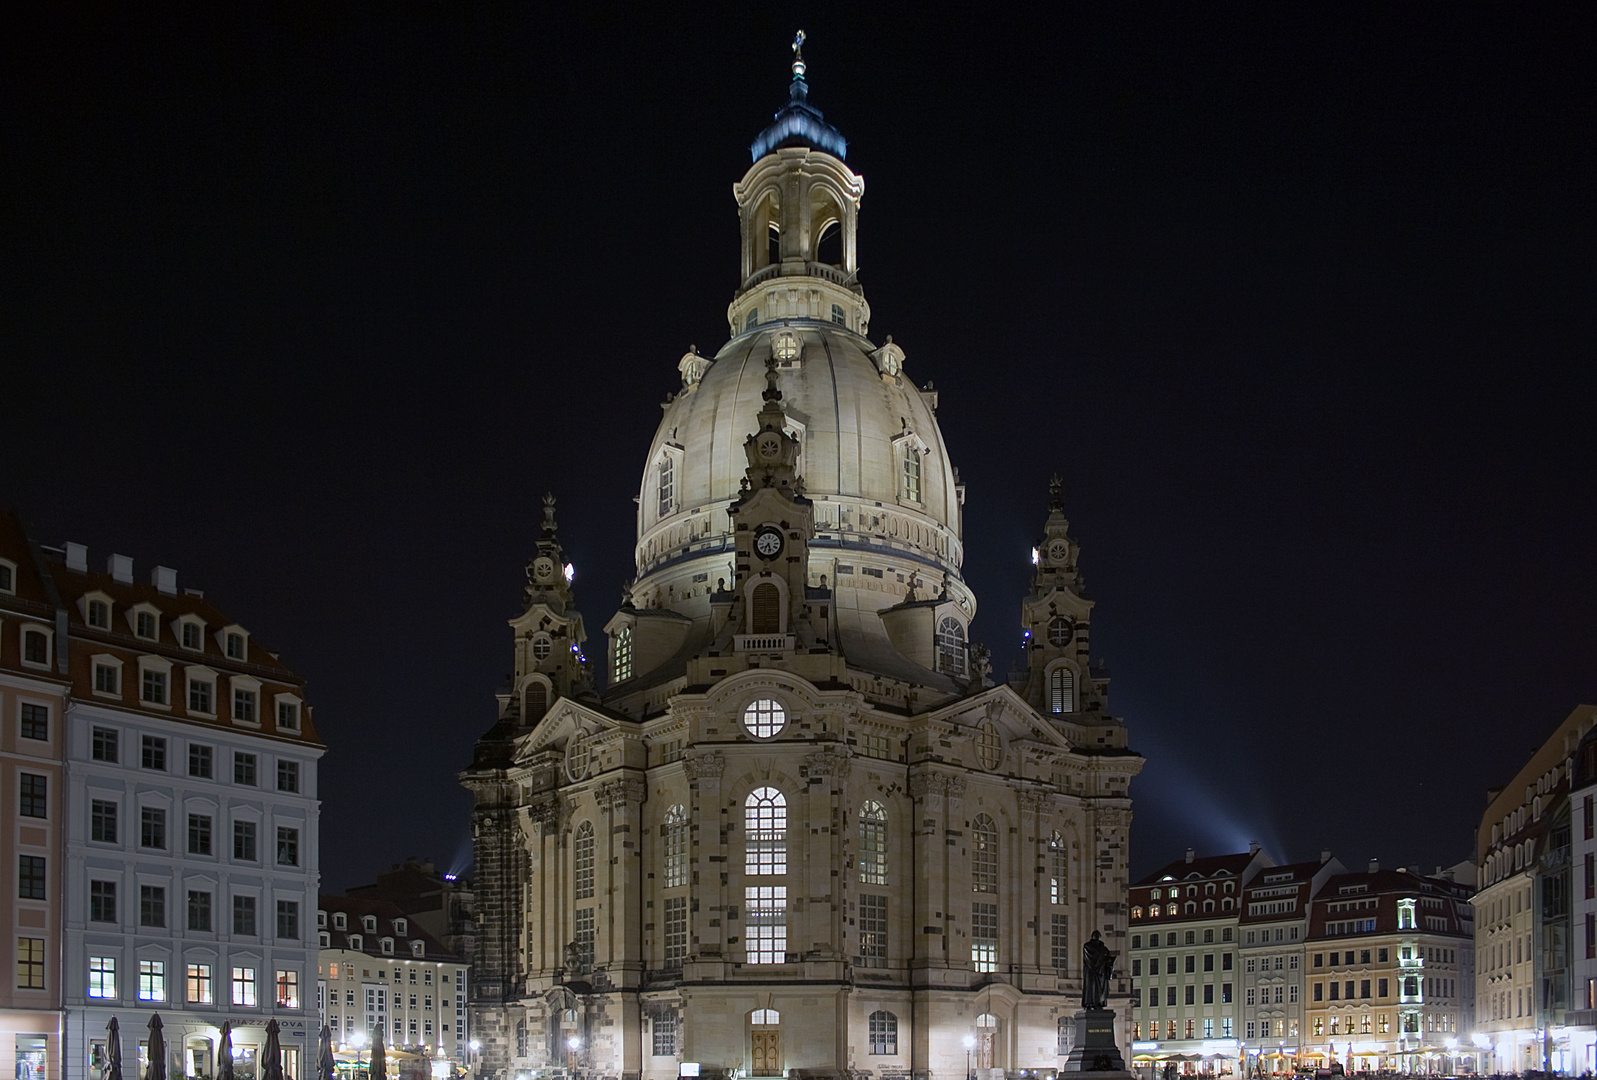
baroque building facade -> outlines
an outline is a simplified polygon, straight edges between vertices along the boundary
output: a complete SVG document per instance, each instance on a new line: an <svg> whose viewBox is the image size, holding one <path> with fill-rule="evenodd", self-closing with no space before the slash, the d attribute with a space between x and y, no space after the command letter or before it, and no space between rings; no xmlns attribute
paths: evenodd
<svg viewBox="0 0 1597 1080"><path fill-rule="evenodd" d="M870 311L858 279L857 226L864 181L845 164L847 143L811 104L797 46L788 103L752 145L752 167L733 188L741 219L742 283L728 309L730 339L713 358L690 349L645 460L638 500L636 576L604 630L604 689L585 659L586 630L562 557L552 498L528 573L524 611L511 621L515 675L461 780L474 796L476 946L470 1021L484 1076L843 1075L942 1077L1059 1067L1081 997L1080 945L1095 930L1123 950L1131 780L1142 764L1107 705L1107 675L1089 662L1090 611L1057 485L1033 559L1036 573L1021 613L1028 660L1010 680L994 683L985 652L967 640L977 601L961 573L964 490L937 422L937 393L910 380L901 346L868 338ZM1117 983L1113 1000L1127 1033L1128 985Z"/></svg>

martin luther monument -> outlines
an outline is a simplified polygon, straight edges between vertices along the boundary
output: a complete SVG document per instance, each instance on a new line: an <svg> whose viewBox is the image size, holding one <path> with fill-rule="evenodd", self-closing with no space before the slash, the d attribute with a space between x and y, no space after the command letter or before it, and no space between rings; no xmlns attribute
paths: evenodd
<svg viewBox="0 0 1597 1080"><path fill-rule="evenodd" d="M1075 1036L1062 1071L1069 1073L1085 1073L1130 1076L1116 1042L1114 1026L1115 1014L1106 1007L1117 954L1105 945L1100 932L1095 930L1082 947L1082 1010L1075 1016Z"/></svg>

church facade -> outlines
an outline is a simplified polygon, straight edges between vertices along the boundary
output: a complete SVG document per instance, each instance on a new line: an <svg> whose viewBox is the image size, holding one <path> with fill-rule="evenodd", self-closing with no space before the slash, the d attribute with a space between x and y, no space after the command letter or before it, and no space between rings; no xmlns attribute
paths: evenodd
<svg viewBox="0 0 1597 1080"><path fill-rule="evenodd" d="M967 640L977 601L961 575L964 490L938 426L936 392L911 382L901 346L868 338L870 311L857 278L857 225L864 180L845 164L847 143L811 104L797 46L789 101L752 146L753 166L733 188L742 220L742 282L728 310L730 339L713 358L689 352L646 459L638 499L636 576L621 607L604 626L604 687L582 658L587 632L564 567L551 498L513 633L514 677L461 780L472 793L479 936L469 1005L482 1075L503 1078L573 1075L658 1080L680 1075L949 1077L1060 1068L1081 998L1081 944L1099 930L1112 949L1125 949L1130 781L1143 763L1107 706L1107 676L1089 658L1092 603L1083 596L1077 554L1055 485L1021 618L1028 645L1025 668L995 683L984 651ZM1115 980L1109 1002L1127 1024L1128 985Z"/></svg>

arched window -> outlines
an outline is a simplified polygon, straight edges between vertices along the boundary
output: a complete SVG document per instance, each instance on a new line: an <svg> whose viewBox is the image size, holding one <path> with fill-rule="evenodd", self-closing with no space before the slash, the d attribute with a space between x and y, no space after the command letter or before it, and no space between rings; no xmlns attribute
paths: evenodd
<svg viewBox="0 0 1597 1080"><path fill-rule="evenodd" d="M1062 1057L1069 1055L1073 1034L1074 1017L1060 1016L1057 1022L1057 1055Z"/></svg>
<svg viewBox="0 0 1597 1080"><path fill-rule="evenodd" d="M1131 913L1131 917L1134 919L1142 918L1143 910L1140 906L1133 906Z"/></svg>
<svg viewBox="0 0 1597 1080"><path fill-rule="evenodd" d="M663 827L664 853L663 879L665 889L687 885L688 822L686 808L678 803L667 811Z"/></svg>
<svg viewBox="0 0 1597 1080"><path fill-rule="evenodd" d="M614 638L613 653L613 681L618 683L632 677L633 667L632 628L623 626L617 632Z"/></svg>
<svg viewBox="0 0 1597 1080"><path fill-rule="evenodd" d="M1075 712L1075 683L1073 671L1063 665L1052 669L1049 678L1049 707L1051 712L1057 714L1066 714Z"/></svg>
<svg viewBox="0 0 1597 1080"><path fill-rule="evenodd" d="M745 872L750 875L785 875L787 869L785 837L786 821L786 803L782 792L772 787L760 787L751 792L745 802L746 857Z"/></svg>
<svg viewBox="0 0 1597 1080"><path fill-rule="evenodd" d="M903 474L903 497L908 501L920 503L922 490L921 453L919 447L906 440L903 446L902 464Z"/></svg>
<svg viewBox="0 0 1597 1080"><path fill-rule="evenodd" d="M775 634L780 632L780 592L774 584L762 583L755 586L752 592L750 632L754 634Z"/></svg>
<svg viewBox="0 0 1597 1080"><path fill-rule="evenodd" d="M861 883L871 885L886 885L887 865L886 826L887 819L884 808L877 802L869 800L862 804L859 813L860 845L859 862Z"/></svg>
<svg viewBox="0 0 1597 1080"><path fill-rule="evenodd" d="M879 1010L869 1016L869 1053L873 1055L897 1055L897 1022L896 1015L890 1012Z"/></svg>
<svg viewBox="0 0 1597 1080"><path fill-rule="evenodd" d="M525 686L523 692L523 723L533 723L542 718L547 711L548 705L548 686L535 678Z"/></svg>
<svg viewBox="0 0 1597 1080"><path fill-rule="evenodd" d="M978 761L982 768L989 770L995 769L1002 763L1003 751L1002 742L995 725L989 721L985 721L977 727L975 741Z"/></svg>
<svg viewBox="0 0 1597 1080"><path fill-rule="evenodd" d="M1054 830L1050 839L1049 848L1050 904L1061 905L1067 903L1066 894L1067 886L1066 882L1067 856L1061 832Z"/></svg>
<svg viewBox="0 0 1597 1080"><path fill-rule="evenodd" d="M977 893L996 893L998 878L998 831L992 818L985 814L979 814L974 821L972 832L972 871L973 891Z"/></svg>
<svg viewBox="0 0 1597 1080"><path fill-rule="evenodd" d="M674 459L668 454L661 458L657 466L658 517L663 518L675 512L676 503L675 494L675 478Z"/></svg>
<svg viewBox="0 0 1597 1080"><path fill-rule="evenodd" d="M940 622L936 636L937 656L937 669L943 673L958 676L965 675L965 637L963 628L957 620L951 617L946 617Z"/></svg>
<svg viewBox="0 0 1597 1080"><path fill-rule="evenodd" d="M574 863L575 895L577 899L591 898L594 894L594 855L595 849L594 830L591 822L583 822L578 826L574 846Z"/></svg>
<svg viewBox="0 0 1597 1080"><path fill-rule="evenodd" d="M1174 916L1177 914L1177 906L1174 902L1167 904L1167 915Z"/></svg>
<svg viewBox="0 0 1597 1080"><path fill-rule="evenodd" d="M1197 905L1194 901L1188 901L1185 906L1186 913L1191 914L1196 913Z"/></svg>

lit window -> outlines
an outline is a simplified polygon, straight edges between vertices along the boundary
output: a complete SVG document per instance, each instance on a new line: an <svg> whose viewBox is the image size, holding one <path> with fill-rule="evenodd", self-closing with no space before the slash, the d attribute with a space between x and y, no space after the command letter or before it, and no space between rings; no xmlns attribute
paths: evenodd
<svg viewBox="0 0 1597 1080"><path fill-rule="evenodd" d="M584 821L579 826L576 833L574 849L575 895L577 899L593 898L594 892L594 872L595 838L592 823Z"/></svg>
<svg viewBox="0 0 1597 1080"><path fill-rule="evenodd" d="M859 967L886 967L888 939L888 899L886 895L862 894L859 899L858 931L860 948L859 955Z"/></svg>
<svg viewBox="0 0 1597 1080"><path fill-rule="evenodd" d="M658 517L663 518L673 514L676 508L675 491L675 474L673 458L669 454L661 458L657 466L657 479Z"/></svg>
<svg viewBox="0 0 1597 1080"><path fill-rule="evenodd" d="M885 1011L876 1011L869 1016L869 1053L873 1055L897 1055L897 1020L895 1014Z"/></svg>
<svg viewBox="0 0 1597 1080"><path fill-rule="evenodd" d="M936 636L937 656L937 668L941 673L959 676L965 675L965 637L963 628L958 621L951 617L946 617L940 621Z"/></svg>
<svg viewBox="0 0 1597 1080"><path fill-rule="evenodd" d="M1052 833L1049 843L1050 904L1059 905L1067 903L1067 891L1066 874L1068 863L1064 841L1060 832L1056 830ZM1140 909L1135 913L1140 917Z"/></svg>
<svg viewBox="0 0 1597 1080"><path fill-rule="evenodd" d="M745 802L745 822L746 844L745 872L750 875L785 875L787 869L785 836L786 820L786 799L779 790L771 787L760 787L751 792Z"/></svg>
<svg viewBox="0 0 1597 1080"><path fill-rule="evenodd" d="M860 850L859 854L860 882L869 885L887 885L886 813L883 807L875 801L868 800L860 807Z"/></svg>
<svg viewBox="0 0 1597 1080"><path fill-rule="evenodd" d="M139 964L137 998L141 1001L161 1002L166 1000L165 983L165 965L163 961L149 960L140 960Z"/></svg>
<svg viewBox="0 0 1597 1080"><path fill-rule="evenodd" d="M252 1007L257 1004L256 989L256 973L254 967L233 967L231 975L232 997L232 1005Z"/></svg>
<svg viewBox="0 0 1597 1080"><path fill-rule="evenodd" d="M16 940L17 946L17 971L16 986L20 989L44 989L45 963L44 958L45 940L19 936Z"/></svg>
<svg viewBox="0 0 1597 1080"><path fill-rule="evenodd" d="M613 681L620 682L631 678L633 673L632 632L630 627L622 627L616 633L613 646Z"/></svg>
<svg viewBox="0 0 1597 1080"><path fill-rule="evenodd" d="M295 1009L300 1008L298 971L279 969L276 972L276 1000L279 1007Z"/></svg>
<svg viewBox="0 0 1597 1080"><path fill-rule="evenodd" d="M972 969L977 972L992 972L997 971L998 909L996 904L972 903L971 953Z"/></svg>
<svg viewBox="0 0 1597 1080"><path fill-rule="evenodd" d="M89 974L88 997L95 999L113 999L117 998L116 973L116 962L114 957L89 956Z"/></svg>
<svg viewBox="0 0 1597 1080"><path fill-rule="evenodd" d="M745 891L745 905L746 963L769 964L784 963L786 958L786 886L746 886Z"/></svg>
<svg viewBox="0 0 1597 1080"><path fill-rule="evenodd" d="M836 324L841 325L846 325L846 321L844 309L840 305L834 304L831 307L831 321Z"/></svg>
<svg viewBox="0 0 1597 1080"><path fill-rule="evenodd" d="M785 725L786 719L785 711L779 702L769 699L760 699L751 703L744 712L743 725L749 734L757 738L771 738L778 734Z"/></svg>
<svg viewBox="0 0 1597 1080"><path fill-rule="evenodd" d="M594 907L576 908L574 924L574 939L578 950L579 970L584 973L591 971L594 960L595 944ZM415 995L411 996L411 1006L415 1006Z"/></svg>
<svg viewBox="0 0 1597 1080"><path fill-rule="evenodd" d="M921 450L911 443L905 442L902 461L903 477L903 496L907 501L920 502L922 489L921 460Z"/></svg>
<svg viewBox="0 0 1597 1080"><path fill-rule="evenodd" d="M664 850L663 885L668 889L687 885L688 871L688 827L687 814L684 806L678 803L668 810L663 827Z"/></svg>
<svg viewBox="0 0 1597 1080"><path fill-rule="evenodd" d="M666 970L680 970L687 954L687 897L669 897L664 900L664 960Z"/></svg>
<svg viewBox="0 0 1597 1080"><path fill-rule="evenodd" d="M973 891L977 893L996 893L998 877L998 832L993 819L985 814L980 814L975 818L972 830L972 871Z"/></svg>

